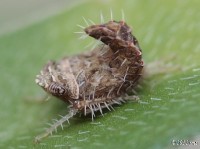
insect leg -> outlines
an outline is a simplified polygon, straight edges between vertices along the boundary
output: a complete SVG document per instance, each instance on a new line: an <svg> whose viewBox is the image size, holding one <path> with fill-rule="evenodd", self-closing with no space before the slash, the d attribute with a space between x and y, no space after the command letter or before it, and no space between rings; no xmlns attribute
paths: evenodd
<svg viewBox="0 0 200 149"><path fill-rule="evenodd" d="M53 124L50 126L51 127L47 129L46 132L43 133L35 137L35 143L39 143L41 140L42 139L50 135L50 133L51 135L53 131L57 129L58 126L61 126L62 128L62 124L66 121L67 121L74 116L77 112L77 110L75 109L70 109L69 113L65 116L64 116L59 120L58 120Z"/></svg>

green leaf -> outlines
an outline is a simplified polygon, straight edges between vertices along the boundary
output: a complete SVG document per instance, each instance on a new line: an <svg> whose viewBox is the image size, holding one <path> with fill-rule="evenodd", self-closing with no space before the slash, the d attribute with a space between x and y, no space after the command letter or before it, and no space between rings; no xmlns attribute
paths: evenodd
<svg viewBox="0 0 200 149"><path fill-rule="evenodd" d="M172 141L185 140L194 141L200 134L199 120L200 114L200 61L199 57L200 51L199 37L200 33L199 26L200 28L199 20L200 16L199 9L200 2L196 0L186 1L171 0L165 1L141 1L137 0L129 1L109 1L88 1L64 12L63 13L13 33L5 35L0 38L0 70L1 74L0 79L0 103L0 148L111 148L171 148L179 146L173 146ZM57 133L52 136L45 139L39 144L33 144L34 136L40 134L47 125L45 123L51 122L51 119L58 118L59 113L63 115L67 113L67 105L53 97L48 102L40 103L37 100L43 96L44 92L35 84L34 80L36 75L47 61L52 59L54 60L62 58L63 56L76 54L86 50L85 46L94 39L79 40L73 32L82 30L75 25L78 24L85 26L82 16L90 19L97 23L100 23L100 11L102 11L106 20L110 20L110 7L113 11L113 17L117 20L121 20L121 9L124 9L126 22L133 27L133 33L138 39L143 50L143 55L146 65L156 62L153 69L148 70L150 74L157 70L165 70L161 73L149 76L137 91L141 101L139 103L129 102L121 106L115 106L115 111L105 111L104 117L99 115L92 123L90 117L82 117L76 116L70 121L70 125L66 124L63 131L59 128Z"/></svg>

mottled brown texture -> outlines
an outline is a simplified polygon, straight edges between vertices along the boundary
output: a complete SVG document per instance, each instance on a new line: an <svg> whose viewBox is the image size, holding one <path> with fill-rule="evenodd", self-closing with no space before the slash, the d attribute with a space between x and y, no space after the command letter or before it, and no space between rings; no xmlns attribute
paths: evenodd
<svg viewBox="0 0 200 149"><path fill-rule="evenodd" d="M142 53L137 40L132 34L129 26L123 21L109 21L108 23L97 25L93 25L84 29L85 33L98 40L102 41L102 43L90 51L73 57L66 57L57 62L50 62L42 69L41 74L37 76L36 81L45 91L57 97L65 102L69 102L72 110L77 111L69 116L73 116L76 112L83 112L84 114L91 113L93 118L95 116L94 112L99 110L102 114L102 108L106 107L107 108L115 103L120 104L127 93L134 89L141 77L143 68Z"/></svg>

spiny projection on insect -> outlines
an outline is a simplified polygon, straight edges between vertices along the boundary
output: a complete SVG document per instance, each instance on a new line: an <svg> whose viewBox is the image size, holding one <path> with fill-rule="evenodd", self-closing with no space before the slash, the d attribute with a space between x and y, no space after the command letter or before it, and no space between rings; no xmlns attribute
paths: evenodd
<svg viewBox="0 0 200 149"><path fill-rule="evenodd" d="M69 109L69 113L58 120L47 129L46 132L36 137L34 141L38 142L43 138L50 134L60 126L63 128L63 123L78 113L83 113L84 115L91 114L93 120L96 111L100 111L103 116L102 108L111 109L113 104L120 104L125 101L124 99L131 90L134 89L142 75L143 66L142 53L137 40L132 34L130 27L125 23L124 19L121 21L113 21L111 12L111 21L97 25L92 25L84 28L84 32L89 36L103 43L88 52L78 55L70 57L65 57L58 61L51 61L47 63L36 78L36 83L44 89L48 93L70 104ZM103 19L101 14L101 16L101 22ZM85 18L84 21L88 24Z"/></svg>

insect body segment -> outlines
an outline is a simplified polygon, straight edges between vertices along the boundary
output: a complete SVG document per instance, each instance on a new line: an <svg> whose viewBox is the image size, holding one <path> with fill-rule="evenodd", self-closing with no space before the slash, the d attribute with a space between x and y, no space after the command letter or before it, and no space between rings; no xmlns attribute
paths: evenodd
<svg viewBox="0 0 200 149"><path fill-rule="evenodd" d="M70 104L70 111L76 111L69 116L71 117L78 112L85 114L91 113L93 119L95 116L95 111L100 111L103 115L102 109L105 108L111 110L113 104L120 104L125 101L123 98L137 85L142 74L143 66L142 53L137 40L132 34L130 27L123 21L109 21L108 23L97 25L92 25L85 28L84 30L86 34L103 43L90 51L82 54L70 57L66 57L57 62L50 62L44 67L39 75L38 74L35 82L50 94ZM61 121L59 121L52 125L51 129L54 127L59 125ZM44 134L50 134L49 130Z"/></svg>

